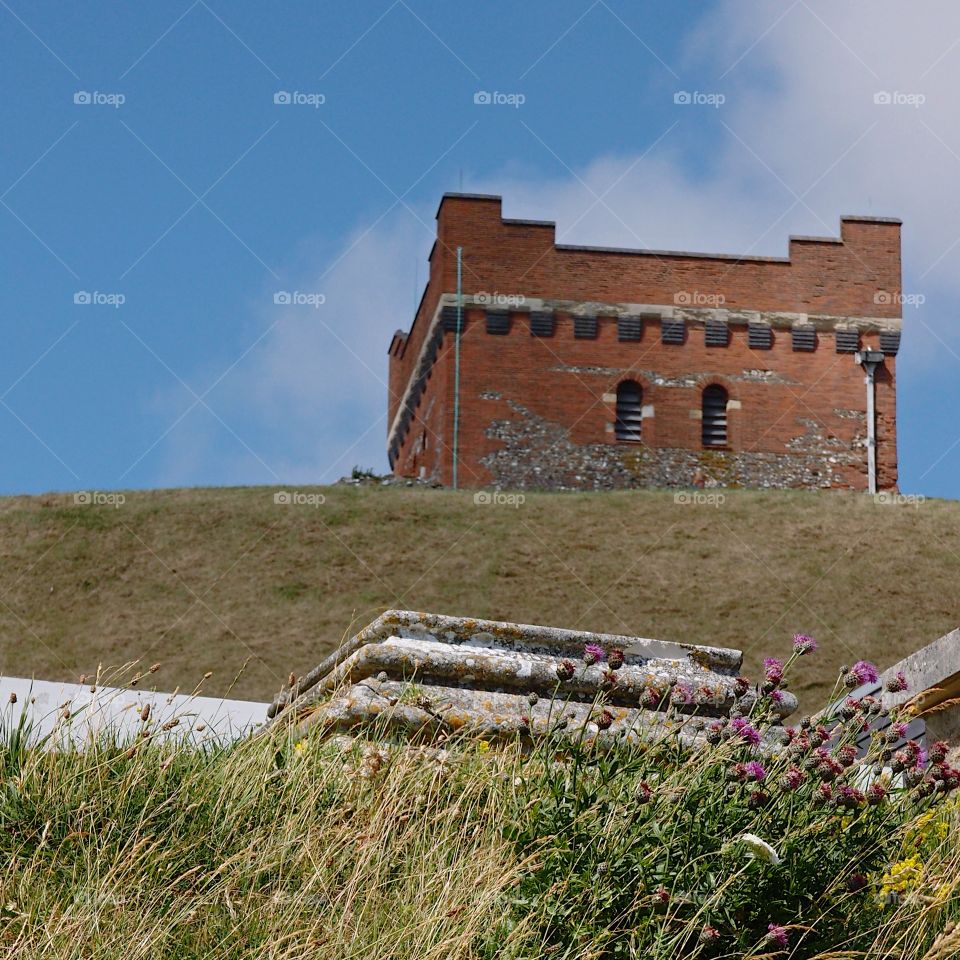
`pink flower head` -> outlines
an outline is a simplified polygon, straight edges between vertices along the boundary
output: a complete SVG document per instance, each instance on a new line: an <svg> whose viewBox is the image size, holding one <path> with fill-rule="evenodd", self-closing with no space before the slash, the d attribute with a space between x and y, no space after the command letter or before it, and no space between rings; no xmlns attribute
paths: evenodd
<svg viewBox="0 0 960 960"><path fill-rule="evenodd" d="M886 690L892 693L905 692L908 688L908 683L902 671L898 671L895 675L888 677L885 683Z"/></svg>
<svg viewBox="0 0 960 960"><path fill-rule="evenodd" d="M877 682L879 675L876 667L871 663L866 661L860 660L851 667L849 675L855 679L858 685Z"/></svg>
<svg viewBox="0 0 960 960"><path fill-rule="evenodd" d="M606 654L604 649L601 645L593 643L587 643L584 648L584 654L583 659L589 665L605 660Z"/></svg>
<svg viewBox="0 0 960 960"><path fill-rule="evenodd" d="M783 679L784 663L778 658L769 657L763 660L765 675L767 681L774 684L779 684Z"/></svg>
<svg viewBox="0 0 960 960"><path fill-rule="evenodd" d="M766 775L766 770L760 762L755 761L751 761L744 764L744 773L749 778L759 782L765 779Z"/></svg>
<svg viewBox="0 0 960 960"><path fill-rule="evenodd" d="M678 682L673 687L671 693L671 702L675 705L683 705L691 703L693 699L693 692L690 686L686 683L682 682Z"/></svg>
<svg viewBox="0 0 960 960"><path fill-rule="evenodd" d="M818 646L817 642L813 637L802 634L796 634L793 638L793 647L795 652L799 655L815 652Z"/></svg>
<svg viewBox="0 0 960 960"><path fill-rule="evenodd" d="M804 773L800 769L795 766L791 766L782 776L780 782L784 789L791 791L796 791L802 785L806 778Z"/></svg>
<svg viewBox="0 0 960 960"><path fill-rule="evenodd" d="M777 944L782 947L786 947L789 941L787 931L783 926L772 923L768 923L767 939Z"/></svg>
<svg viewBox="0 0 960 960"><path fill-rule="evenodd" d="M739 717L732 720L730 724L730 729L741 738L752 745L758 745L761 741L761 735L745 718Z"/></svg>

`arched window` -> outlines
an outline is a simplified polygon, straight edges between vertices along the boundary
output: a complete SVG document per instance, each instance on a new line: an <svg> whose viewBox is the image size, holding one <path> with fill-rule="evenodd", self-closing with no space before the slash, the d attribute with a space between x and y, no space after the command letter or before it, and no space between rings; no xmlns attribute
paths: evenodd
<svg viewBox="0 0 960 960"><path fill-rule="evenodd" d="M618 441L635 442L640 442L642 438L642 389L639 384L633 381L624 381L617 387L615 436Z"/></svg>
<svg viewBox="0 0 960 960"><path fill-rule="evenodd" d="M721 385L710 385L704 389L702 397L702 446L707 447L725 447L727 443L727 415L728 393Z"/></svg>

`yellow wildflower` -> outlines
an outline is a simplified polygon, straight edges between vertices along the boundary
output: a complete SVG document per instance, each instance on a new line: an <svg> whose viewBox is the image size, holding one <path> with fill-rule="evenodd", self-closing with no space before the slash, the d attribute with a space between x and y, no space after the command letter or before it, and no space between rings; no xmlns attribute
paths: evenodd
<svg viewBox="0 0 960 960"><path fill-rule="evenodd" d="M301 755L305 751L307 744L307 740L303 739L294 744L294 751L295 755Z"/></svg>
<svg viewBox="0 0 960 960"><path fill-rule="evenodd" d="M490 749L490 745L489 741L481 740L478 744L478 751L485 753Z"/></svg>
<svg viewBox="0 0 960 960"><path fill-rule="evenodd" d="M892 894L904 895L915 889L919 884L923 875L923 866L919 856L913 856L893 864L882 877L880 894L882 899Z"/></svg>

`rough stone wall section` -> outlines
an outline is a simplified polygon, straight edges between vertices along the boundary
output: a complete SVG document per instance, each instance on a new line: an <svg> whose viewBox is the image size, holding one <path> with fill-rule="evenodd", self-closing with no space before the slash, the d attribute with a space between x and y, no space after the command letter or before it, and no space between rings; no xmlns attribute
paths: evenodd
<svg viewBox="0 0 960 960"><path fill-rule="evenodd" d="M832 489L842 485L840 467L860 464L862 457L860 451L847 449L835 438L826 438L816 423L808 420L802 433L791 444L789 453L777 454L649 447L645 445L573 444L565 426L543 420L517 402L507 401L515 415L512 419L492 421L487 434L501 443L498 449L481 460L497 489L537 489L558 491L627 489L648 487L689 488L697 477L707 487L743 487L767 489L812 488Z"/></svg>

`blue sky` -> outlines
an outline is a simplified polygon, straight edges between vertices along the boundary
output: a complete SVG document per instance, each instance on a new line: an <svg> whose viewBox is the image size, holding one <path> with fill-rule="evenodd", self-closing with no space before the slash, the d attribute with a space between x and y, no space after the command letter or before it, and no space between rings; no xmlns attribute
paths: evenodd
<svg viewBox="0 0 960 960"><path fill-rule="evenodd" d="M960 456L960 347L954 307L960 288L960 219L957 214L960 122L952 97L960 79L960 10L944 0L917 7L898 0L764 3L760 0L661 4L615 0L464 4L425 0L261 4L244 0L133 4L0 1L3 149L0 155L0 309L6 341L0 356L0 492L331 481L358 464L384 469L386 347L393 329L408 326L424 281L438 198L446 189L504 193L506 215L554 219L565 242L784 254L788 233L836 234L844 212L904 218L905 291L923 303L904 305L905 335L899 365L901 486L908 492L956 497ZM523 96L522 106L474 104L479 89ZM722 96L720 106L674 104L681 89ZM276 305L277 291L299 291L315 303ZM914 98L879 106L878 91ZM274 103L278 91L299 94L300 103Z"/></svg>

